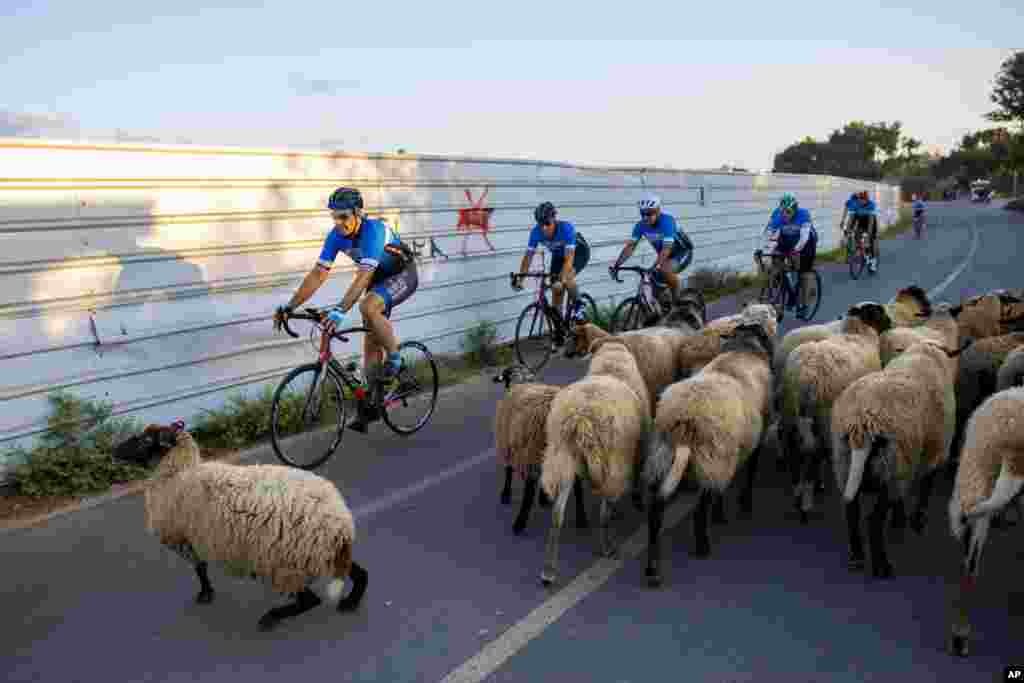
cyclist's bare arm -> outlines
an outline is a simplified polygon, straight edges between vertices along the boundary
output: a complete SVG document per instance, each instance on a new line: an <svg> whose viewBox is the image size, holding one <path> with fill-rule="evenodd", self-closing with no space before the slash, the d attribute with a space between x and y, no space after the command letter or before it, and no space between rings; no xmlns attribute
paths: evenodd
<svg viewBox="0 0 1024 683"><path fill-rule="evenodd" d="M306 275L298 290L296 290L288 304L290 308L294 309L308 301L315 293L326 281L329 276L329 270L325 269L319 265L315 265L311 271Z"/></svg>
<svg viewBox="0 0 1024 683"><path fill-rule="evenodd" d="M532 262L533 256L535 252L532 251L525 253L521 261L520 268L520 273L525 274L528 270Z"/></svg>
<svg viewBox="0 0 1024 683"><path fill-rule="evenodd" d="M637 242L631 239L626 241L624 247L617 260L615 265L620 265L626 261L633 253Z"/></svg>
<svg viewBox="0 0 1024 683"><path fill-rule="evenodd" d="M573 275L574 269L573 261L575 252L575 248L566 248L564 252L563 266L561 270L560 277L563 281L567 277Z"/></svg>
<svg viewBox="0 0 1024 683"><path fill-rule="evenodd" d="M348 312L359 300L368 287L373 275L374 271L359 270L339 305L343 311Z"/></svg>

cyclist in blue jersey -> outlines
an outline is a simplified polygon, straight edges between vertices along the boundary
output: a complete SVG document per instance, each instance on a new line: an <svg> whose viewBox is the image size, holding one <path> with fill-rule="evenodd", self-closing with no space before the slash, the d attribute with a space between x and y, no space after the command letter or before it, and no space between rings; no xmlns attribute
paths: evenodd
<svg viewBox="0 0 1024 683"><path fill-rule="evenodd" d="M797 317L803 316L807 310L807 295L814 283L812 271L816 257L816 250L818 237L808 210L800 207L795 197L787 192L782 197L778 208L774 210L764 232L766 240L765 246L772 258L770 277L780 268L784 257L795 252L799 254L799 278ZM756 255L761 256L764 252L757 250Z"/></svg>
<svg viewBox="0 0 1024 683"><path fill-rule="evenodd" d="M662 212L660 199L652 194L647 194L637 203L642 220L635 224L631 236L626 242L617 260L609 269L613 279L617 269L632 255L639 240L646 238L658 255L652 269L658 275L656 279L667 283L673 304L677 304L681 285L680 273L692 262L694 248L691 240L677 225L675 218L669 214Z"/></svg>
<svg viewBox="0 0 1024 683"><path fill-rule="evenodd" d="M867 250L868 254L867 265L870 272L877 272L877 235L878 231L877 218L877 208L874 202L870 199L867 191L859 192L851 210L852 216L850 226L855 230L854 235L859 235L860 231L866 230L869 237Z"/></svg>
<svg viewBox="0 0 1024 683"><path fill-rule="evenodd" d="M577 298L578 290L575 278L589 264L590 248L582 234L577 231L571 222L557 220L557 210L551 202L546 201L538 205L534 214L536 223L529 235L527 248L521 261L520 274L527 273L538 245L546 249L551 253L550 275L559 277L552 285L552 305L560 314L565 291L569 292L571 307L571 316L579 317L583 303ZM516 277L512 285L516 290L523 290L522 281Z"/></svg>
<svg viewBox="0 0 1024 683"><path fill-rule="evenodd" d="M841 229L850 227L846 220L848 219L852 220L855 213L858 202L858 193L852 193L845 203L840 225Z"/></svg>
<svg viewBox="0 0 1024 683"><path fill-rule="evenodd" d="M278 308L275 314L275 329L297 307L302 305L326 282L337 255L342 252L357 264L358 272L341 301L328 312L328 333L342 326L353 306L363 297L359 307L365 323L373 333L364 335L364 371L372 389L376 384L376 369L380 364L382 351L387 351L381 374L385 379L399 373L402 360L398 351L398 341L389 318L394 307L409 299L418 287L418 274L413 253L384 222L363 216L364 203L361 193L355 189L343 187L334 191L327 202L335 225L326 237L318 260L287 304ZM367 408L360 402L360 413L350 427L365 434L368 422L379 418L375 410Z"/></svg>
<svg viewBox="0 0 1024 683"><path fill-rule="evenodd" d="M915 231L915 236L919 238L924 225L925 203L921 195L914 193L912 196L913 223Z"/></svg>

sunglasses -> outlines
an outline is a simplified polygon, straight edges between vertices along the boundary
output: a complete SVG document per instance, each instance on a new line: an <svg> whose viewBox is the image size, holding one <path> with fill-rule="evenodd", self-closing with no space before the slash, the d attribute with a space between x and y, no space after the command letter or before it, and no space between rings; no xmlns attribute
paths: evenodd
<svg viewBox="0 0 1024 683"><path fill-rule="evenodd" d="M640 214L642 218L647 218L655 216L658 210L641 210Z"/></svg>
<svg viewBox="0 0 1024 683"><path fill-rule="evenodd" d="M355 216L354 211L350 210L338 210L336 211L332 211L332 218L339 220L346 220L351 218Z"/></svg>

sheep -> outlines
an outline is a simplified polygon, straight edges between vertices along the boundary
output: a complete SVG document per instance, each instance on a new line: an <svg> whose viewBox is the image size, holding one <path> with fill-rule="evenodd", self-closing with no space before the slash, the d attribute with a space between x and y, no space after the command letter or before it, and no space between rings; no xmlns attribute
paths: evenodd
<svg viewBox="0 0 1024 683"><path fill-rule="evenodd" d="M855 572L864 568L864 554L860 529L860 501L862 491L879 494L869 522L873 577L888 578L894 574L885 549L884 528L891 498L905 500L914 484L919 482L920 497L910 523L916 532L922 533L926 524L926 508L936 473L949 456L956 411L953 387L949 380L952 361L963 349L948 350L933 341L925 340L915 344L895 358L883 370L865 375L849 385L835 402L832 417L833 469L838 487L843 493L849 541L848 568Z"/></svg>
<svg viewBox="0 0 1024 683"><path fill-rule="evenodd" d="M738 325L752 322L761 325L768 335L774 338L778 330L774 307L766 304L750 304L740 313L712 320L699 334L688 337L682 341L677 352L677 364L680 379L692 376L720 354L722 346L721 337L723 333L731 333Z"/></svg>
<svg viewBox="0 0 1024 683"><path fill-rule="evenodd" d="M960 328L948 304L935 304L932 309L932 313L923 324L913 327L897 327L890 330L881 335L879 351L883 368L895 357L915 343L924 339L931 339L948 348L958 348L960 338ZM954 363L954 369L959 364Z"/></svg>
<svg viewBox="0 0 1024 683"><path fill-rule="evenodd" d="M988 337L1003 335L1019 329L1024 321L1024 299L1019 291L997 290L983 295L973 297L954 307L951 312L957 320L961 337L978 340Z"/></svg>
<svg viewBox="0 0 1024 683"><path fill-rule="evenodd" d="M496 455L504 467L505 479L500 499L503 504L510 504L513 472L518 470L525 481L521 507L512 530L517 536L525 530L536 494L546 442L546 421L554 396L562 387L532 382L534 374L524 365L514 365L500 372L493 380L497 383L504 383L507 391L496 407L494 426ZM581 480L577 477L575 483L577 528L584 529L589 526L582 494Z"/></svg>
<svg viewBox="0 0 1024 683"><path fill-rule="evenodd" d="M337 605L338 612L356 609L368 585L368 572L352 559L352 547L356 537L353 517L333 482L307 471L279 465L244 466L217 462L203 462L198 446L180 421L165 430L173 430L174 447L136 456L136 462L159 460L144 497L146 527L160 542L194 566L201 588L195 602L207 605L215 596L207 571L209 561L223 563L232 574L266 580L277 591L293 595L293 603L267 611L258 621L260 629L268 631L284 619L294 617L320 605L321 599L309 587L319 577L331 577L328 593L339 592L347 575L353 582L352 590Z"/></svg>
<svg viewBox="0 0 1024 683"><path fill-rule="evenodd" d="M617 553L609 527L613 503L619 500L633 479L637 478L643 444L651 423L650 402L646 385L633 355L621 337L612 337L597 350L584 377L560 390L553 401L546 425L547 445L542 464L541 485L546 494L555 500L552 513L553 521L548 533L541 579L543 585L550 586L557 576L559 538L571 484L576 476L587 476L594 493L601 498L599 542L601 553L609 557Z"/></svg>
<svg viewBox="0 0 1024 683"><path fill-rule="evenodd" d="M723 352L694 376L671 385L658 402L654 431L648 442L642 477L652 496L648 520L649 543L646 576L650 586L660 586L662 579L660 569L660 536L666 504L688 472L697 482L701 491L694 517L695 545L693 555L706 558L710 553L708 530L708 512L714 496L720 498L743 465L747 465L747 480L740 496L741 515L749 518L752 513L752 492L764 429L770 421L773 341L759 323L744 323L724 335Z"/></svg>
<svg viewBox="0 0 1024 683"><path fill-rule="evenodd" d="M879 338L887 333L892 323L885 308L878 303L864 302L850 307L842 321L840 332L822 340L806 342L794 350L787 360L782 380L784 397L779 428L779 440L788 461L794 489L794 501L802 523L806 524L813 504L814 482L823 464L828 461L831 447L831 415L836 400L848 385L869 373L880 371ZM809 448L803 435L808 431L811 437Z"/></svg>
<svg viewBox="0 0 1024 683"><path fill-rule="evenodd" d="M967 656L971 634L969 610L980 568L981 558L993 516L1002 510L1024 490L1024 387L1016 386L1001 391L987 398L972 415L968 424L964 447L948 507L951 534L961 543L962 555L960 588L954 603L956 619L952 625L949 644L952 655Z"/></svg>
<svg viewBox="0 0 1024 683"><path fill-rule="evenodd" d="M913 327L921 324L932 315L932 307L926 292L917 285L911 285L899 290L890 302L884 305L893 327ZM808 341L824 339L840 332L842 323L840 319L832 322L804 326L790 331L783 338L777 348L773 364L773 369L777 377L781 377L789 354L801 344Z"/></svg>

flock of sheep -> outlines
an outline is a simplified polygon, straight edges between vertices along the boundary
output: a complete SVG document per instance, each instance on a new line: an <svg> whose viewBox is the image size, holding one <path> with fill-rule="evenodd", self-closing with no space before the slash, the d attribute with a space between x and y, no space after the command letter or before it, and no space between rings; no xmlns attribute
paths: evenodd
<svg viewBox="0 0 1024 683"><path fill-rule="evenodd" d="M582 495L584 481L600 501L600 552L610 556L617 551L609 529L614 506L628 489L637 509L647 509L649 539L646 578L652 586L660 585L661 528L667 503L683 484L700 492L693 516L696 557L710 554L709 515L723 520L723 493L745 467L739 498L741 516L752 516L752 495L760 453L771 443L792 476L794 504L805 524L830 466L843 501L849 540L848 568L863 571L866 557L861 530L861 494L872 494L876 500L867 523L872 576L886 579L894 574L885 546L885 526L906 527L908 504L916 497L908 523L921 534L935 478L943 471L956 478L948 509L950 528L963 547L962 581L949 646L954 655L967 656L970 636L968 609L989 528L1013 502L1019 506L1024 476L1024 331L1024 295L998 290L953 305L932 303L921 288L909 285L887 303L861 302L836 321L797 329L777 340L775 310L755 303L738 314L708 321L700 292L685 289L679 304L657 326L611 335L591 324L583 325L567 355L592 355L586 376L564 387L537 383L523 366L511 366L494 379L507 385L495 415L496 450L505 472L501 503L510 503L511 482L517 470L525 481L522 504L512 531L523 532L538 489L553 508L541 578L546 585L557 579L559 538L570 493L576 493L577 526L588 526Z"/></svg>
<svg viewBox="0 0 1024 683"><path fill-rule="evenodd" d="M861 493L878 497L869 521L870 564L875 577L892 576L883 529L891 506L894 525L906 524L905 504L916 490L918 502L909 518L912 528L923 530L934 477L946 466L956 476L948 513L952 532L963 543L963 579L951 641L954 653L966 656L969 636L968 605L990 524L1021 494L1024 474L1024 334L1012 331L1024 322L1024 296L1000 290L953 305L931 303L924 291L914 285L899 291L890 303L864 302L851 307L840 321L796 329L778 340L775 308L753 303L738 314L708 321L702 294L689 288L657 326L611 335L590 323L581 327L566 355L591 355L586 376L564 387L536 383L523 366L509 367L494 379L507 387L495 413L496 452L505 473L501 501L510 504L513 476L519 471L525 483L522 505L512 530L522 533L538 492L554 510L540 579L547 585L557 580L559 539L569 495L575 493L578 525L587 526L583 484L600 500L600 550L607 556L617 551L609 524L627 490L636 508L648 511L649 543L646 576L650 585L661 585L660 540L665 506L682 486L700 491L694 518L696 556L709 555L708 515L723 518L723 492L746 467L739 498L741 513L749 518L759 454L773 441L792 475L795 506L807 513L830 465L843 498L849 529L849 567L862 570L866 557L860 531ZM365 593L369 573L353 559L355 520L334 483L313 473L276 465L243 466L202 460L198 447L180 422L167 426L153 425L115 451L117 459L157 465L145 495L146 528L193 566L201 585L196 601L207 604L215 596L206 568L215 561L237 576L264 580L292 601L265 613L258 624L266 630L323 602L311 587L323 578L339 612L356 608ZM341 598L346 578L352 589Z"/></svg>

